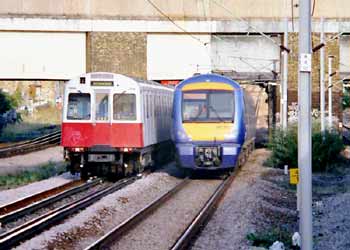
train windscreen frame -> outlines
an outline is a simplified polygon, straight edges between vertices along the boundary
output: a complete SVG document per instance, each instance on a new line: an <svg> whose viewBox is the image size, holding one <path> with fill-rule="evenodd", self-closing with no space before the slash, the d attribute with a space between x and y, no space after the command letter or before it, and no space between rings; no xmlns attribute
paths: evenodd
<svg viewBox="0 0 350 250"><path fill-rule="evenodd" d="M67 115L67 119L70 120L90 120L91 116L91 95L88 93L70 93L68 96Z"/></svg>
<svg viewBox="0 0 350 250"><path fill-rule="evenodd" d="M182 122L227 122L234 123L235 102L235 98L234 94L230 91L222 91L210 90L206 91L189 91L183 92L182 97Z"/></svg>
<svg viewBox="0 0 350 250"><path fill-rule="evenodd" d="M126 120L135 121L136 119L136 96L135 94L121 93L117 93L113 95L113 119L116 120L121 121Z"/></svg>

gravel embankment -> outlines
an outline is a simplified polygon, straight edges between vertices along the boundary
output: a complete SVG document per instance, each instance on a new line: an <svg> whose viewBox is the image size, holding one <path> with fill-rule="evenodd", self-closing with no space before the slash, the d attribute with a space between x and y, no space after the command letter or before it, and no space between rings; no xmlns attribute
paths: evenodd
<svg viewBox="0 0 350 250"><path fill-rule="evenodd" d="M270 153L264 149L255 150L249 160L242 169L238 172L237 176L228 190L217 211L194 243L191 249L249 249L250 245L246 238L248 233L266 230L283 225L292 234L297 220L295 210L295 194L284 187L287 182L287 178L281 170L265 168L261 165ZM55 226L17 247L16 249L83 249L165 192L181 180L168 172L176 173L174 166L169 164L165 171L153 173L118 191L108 196L59 225ZM163 213L156 212L149 218L132 230L136 233L121 239L114 247L120 249L126 248L131 249L167 249L184 228L186 223L190 222L189 217L193 217L218 184L219 180L205 180L206 185L199 184L203 180L199 180L188 186L191 190L190 194L182 190L174 197L169 200Z"/></svg>
<svg viewBox="0 0 350 250"><path fill-rule="evenodd" d="M295 195L291 192L285 190L273 182L283 177L281 171L268 168L261 166L270 153L264 149L258 149L253 152L248 161L242 168L237 175L231 186L227 191L217 210L211 219L192 246L192 250L209 249L222 249L229 250L250 249L250 245L246 237L248 233L256 232L265 227L267 228L271 225L289 224L285 221L291 222L296 221L295 204Z"/></svg>
<svg viewBox="0 0 350 250"><path fill-rule="evenodd" d="M313 221L314 225L313 229L314 239L314 249L323 250L327 250L350 249L350 168L345 168L342 172L335 174L316 174L313 178Z"/></svg>
<svg viewBox="0 0 350 250"><path fill-rule="evenodd" d="M58 163L63 162L63 147L57 146L34 152L23 155L21 155L5 158L0 159L0 175L10 174L11 173L15 173L22 170L27 170L42 165L49 163L49 162L54 163Z"/></svg>
<svg viewBox="0 0 350 250"><path fill-rule="evenodd" d="M136 250L148 249L157 250L169 249L197 214L207 201L221 182L221 180L193 180L171 198L163 205L156 210L150 217L143 221L137 226L113 245L110 249L127 250L131 249Z"/></svg>
<svg viewBox="0 0 350 250"><path fill-rule="evenodd" d="M91 195L96 192L102 189L111 185L111 183L100 183L95 186L91 187L88 189L78 193L65 198L47 206L43 208L33 212L17 220L2 226L0 229L0 234L10 230L23 224L42 215L47 213L55 209L82 198Z"/></svg>
<svg viewBox="0 0 350 250"><path fill-rule="evenodd" d="M0 191L0 206L5 204L19 199L24 197L56 187L72 181L78 178L77 176L74 176L68 173L64 173L64 174L44 180L36 182L23 186L17 188Z"/></svg>
<svg viewBox="0 0 350 250"><path fill-rule="evenodd" d="M19 246L15 249L83 249L114 227L126 219L134 213L145 206L160 195L174 186L181 180L174 175L169 175L169 173L176 173L173 164L169 164L163 171L151 174L116 192L105 197L96 203L72 217L71 217L61 224L53 227Z"/></svg>

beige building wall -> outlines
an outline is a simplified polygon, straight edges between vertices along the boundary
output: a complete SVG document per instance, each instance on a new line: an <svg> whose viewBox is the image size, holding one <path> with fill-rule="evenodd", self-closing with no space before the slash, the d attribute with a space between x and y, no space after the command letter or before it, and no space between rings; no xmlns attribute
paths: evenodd
<svg viewBox="0 0 350 250"><path fill-rule="evenodd" d="M2 0L0 7L0 14L7 16L15 15L18 16L53 16L100 18L143 19L164 19L146 0L134 0L130 1L122 0ZM278 18L288 16L298 16L298 8L299 0L294 0L294 6L290 6L292 1L286 0L179 0L175 1L161 0L152 0L159 8L170 16L177 19L229 19L240 18ZM338 18L349 18L350 1L346 0L323 0L321 1L316 1L313 17ZM219 6L224 5L231 13Z"/></svg>
<svg viewBox="0 0 350 250"><path fill-rule="evenodd" d="M147 37L145 33L141 33L125 32L121 33L115 32L90 32L87 37L87 72L95 72L100 71L117 73L147 79Z"/></svg>

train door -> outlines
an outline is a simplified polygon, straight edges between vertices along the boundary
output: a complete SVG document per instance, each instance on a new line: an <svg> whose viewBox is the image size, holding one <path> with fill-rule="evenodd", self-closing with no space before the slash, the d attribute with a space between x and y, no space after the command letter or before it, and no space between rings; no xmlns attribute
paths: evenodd
<svg viewBox="0 0 350 250"><path fill-rule="evenodd" d="M145 122L144 126L145 126L144 132L145 130L145 135L144 135L146 139L145 141L145 145L149 145L150 143L151 136L150 131L151 133L150 113L150 99L149 92L147 91L145 91L145 96L144 94L145 99L145 103L144 107L145 111Z"/></svg>
<svg viewBox="0 0 350 250"><path fill-rule="evenodd" d="M93 139L94 137L93 145L110 145L111 141L111 137L110 133L111 129L111 103L110 90L106 89L96 89L94 90L93 121Z"/></svg>

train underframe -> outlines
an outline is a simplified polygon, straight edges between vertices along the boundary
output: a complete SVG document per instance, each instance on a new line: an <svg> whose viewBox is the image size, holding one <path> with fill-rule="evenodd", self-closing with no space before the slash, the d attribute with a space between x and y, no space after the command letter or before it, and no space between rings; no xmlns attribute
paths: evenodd
<svg viewBox="0 0 350 250"><path fill-rule="evenodd" d="M103 145L99 145L87 148L64 148L64 158L69 162L68 169L72 174L80 173L82 179L87 179L93 176L101 176L108 177L112 179L117 179L134 174L143 172L145 168L152 167L156 164L171 160L172 159L162 159L162 154L166 151L169 155L169 151L173 148L172 143L168 141L142 148L115 148Z"/></svg>
<svg viewBox="0 0 350 250"><path fill-rule="evenodd" d="M176 144L176 153L175 157L177 166L184 169L201 170L229 170L240 164L240 157L245 156L247 152L251 152L254 148L255 138L247 141L242 145L233 143L218 143L198 144L180 143Z"/></svg>

